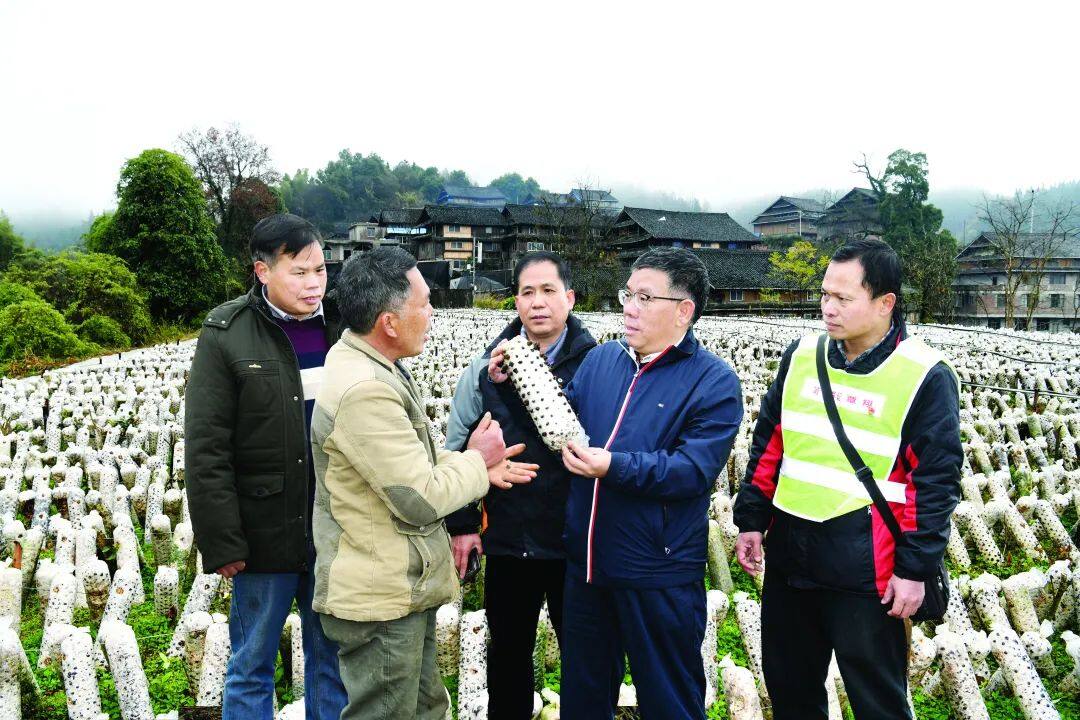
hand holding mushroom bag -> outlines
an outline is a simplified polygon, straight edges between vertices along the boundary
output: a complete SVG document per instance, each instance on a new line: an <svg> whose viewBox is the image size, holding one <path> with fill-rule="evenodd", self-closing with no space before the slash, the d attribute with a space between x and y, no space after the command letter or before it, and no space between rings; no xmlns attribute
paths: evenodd
<svg viewBox="0 0 1080 720"><path fill-rule="evenodd" d="M706 267L692 252L658 247L637 259L626 288L621 291L626 340L605 343L588 354L564 395L597 448L571 439L562 450L565 466L577 476L571 483L566 520L567 575L565 591L561 705L564 718L611 718L617 698L611 692L622 680L624 656L630 659L643 717L704 718L705 679L699 651L705 630L705 574L708 501L716 478L725 464L742 416L741 386L730 367L699 344L691 328L705 306L709 286ZM494 382L506 377L494 352L490 376ZM545 398L539 407L546 407L556 399Z"/></svg>

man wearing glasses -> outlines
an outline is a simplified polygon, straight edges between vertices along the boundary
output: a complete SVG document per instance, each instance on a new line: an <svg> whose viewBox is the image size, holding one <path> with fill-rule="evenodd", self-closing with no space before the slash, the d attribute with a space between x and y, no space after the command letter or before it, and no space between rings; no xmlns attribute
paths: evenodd
<svg viewBox="0 0 1080 720"><path fill-rule="evenodd" d="M701 346L691 329L704 310L709 286L706 266L693 252L674 248L654 248L637 259L621 296L626 339L603 344L588 354L565 393L595 447L571 446L563 452L563 463L572 473L565 529L567 560L563 625L561 711L566 720L613 717L627 657L644 718L703 719L705 682L700 650L705 628L706 599L703 581L706 560L707 508L715 480L723 468L742 417L741 389L736 375L727 364ZM488 372L495 382L504 380L495 352Z"/></svg>

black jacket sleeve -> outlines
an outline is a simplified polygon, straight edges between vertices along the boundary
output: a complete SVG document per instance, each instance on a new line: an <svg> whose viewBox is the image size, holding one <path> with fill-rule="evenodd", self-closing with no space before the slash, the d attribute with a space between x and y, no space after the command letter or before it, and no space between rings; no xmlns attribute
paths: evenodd
<svg viewBox="0 0 1080 720"><path fill-rule="evenodd" d="M748 465L733 507L734 522L742 532L763 532L769 528L773 515L772 500L778 479L783 450L780 421L784 382L792 357L799 341L795 341L785 351L781 359L776 376L762 401L753 435Z"/></svg>
<svg viewBox="0 0 1080 720"><path fill-rule="evenodd" d="M448 533L452 536L475 534L480 532L482 521L481 499L467 505L446 516L445 520ZM479 424L479 422L483 415L483 409L481 405L481 416L472 421L470 426L464 430L464 441L456 448L448 448L462 451L466 449L468 439Z"/></svg>
<svg viewBox="0 0 1080 720"><path fill-rule="evenodd" d="M959 427L959 391L954 375L943 362L931 369L917 394L905 423L903 435L911 441L903 448L900 461L906 465L915 488L914 530L905 531L904 540L895 551L894 575L905 579L924 581L933 577L945 551L950 530L950 518L961 497L960 479L963 456ZM910 512L902 526L911 527Z"/></svg>
<svg viewBox="0 0 1080 720"><path fill-rule="evenodd" d="M203 557L203 571L212 572L229 563L248 559L249 551L242 527L235 478L232 448L236 417L236 389L234 380L219 345L216 330L204 328L197 343L185 395L185 483L195 541Z"/></svg>

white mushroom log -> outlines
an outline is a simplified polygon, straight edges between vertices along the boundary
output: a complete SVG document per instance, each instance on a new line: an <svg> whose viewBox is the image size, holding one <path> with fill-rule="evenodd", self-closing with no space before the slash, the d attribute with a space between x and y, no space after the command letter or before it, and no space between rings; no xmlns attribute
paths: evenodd
<svg viewBox="0 0 1080 720"><path fill-rule="evenodd" d="M220 706L223 696L226 670L231 648L230 636L227 622L215 622L207 629L204 654L200 677L198 683L197 704L203 706Z"/></svg>
<svg viewBox="0 0 1080 720"><path fill-rule="evenodd" d="M942 666L942 676L949 699L959 720L989 720L989 715L980 691L978 682L967 650L961 636L943 628L938 630L934 639Z"/></svg>
<svg viewBox="0 0 1080 720"><path fill-rule="evenodd" d="M460 662L458 678L458 698L459 716L469 711L470 705L482 695L486 697L487 653L488 629L486 613L482 610L465 613L462 617L460 631Z"/></svg>
<svg viewBox="0 0 1080 720"><path fill-rule="evenodd" d="M447 603L438 608L436 615L436 656L441 675L449 677L457 674L459 668L460 634L461 615L457 606L452 603Z"/></svg>
<svg viewBox="0 0 1080 720"><path fill-rule="evenodd" d="M753 676L749 670L743 667L735 665L730 656L726 655L719 662L722 683L727 704L728 713L730 720L762 720L763 716L760 700Z"/></svg>
<svg viewBox="0 0 1080 720"><path fill-rule="evenodd" d="M143 669L138 645L132 628L123 622L115 621L103 622L98 635L98 641L104 645L109 667L114 679L121 713L123 720L154 720L154 714L151 707L147 680Z"/></svg>
<svg viewBox="0 0 1080 720"><path fill-rule="evenodd" d="M63 679L69 720L98 720L101 711L101 707L95 666L92 659L93 641L85 628L80 628L68 634L61 644Z"/></svg>
<svg viewBox="0 0 1080 720"><path fill-rule="evenodd" d="M518 335L504 345L505 357L503 366L544 442L552 451L559 451L571 441L587 446L589 440L565 397L556 377L536 344Z"/></svg>
<svg viewBox="0 0 1080 720"><path fill-rule="evenodd" d="M1020 639L1012 628L1007 626L994 628L989 637L994 655L1002 669L1007 680L1025 715L1028 720L1057 720L1059 715Z"/></svg>

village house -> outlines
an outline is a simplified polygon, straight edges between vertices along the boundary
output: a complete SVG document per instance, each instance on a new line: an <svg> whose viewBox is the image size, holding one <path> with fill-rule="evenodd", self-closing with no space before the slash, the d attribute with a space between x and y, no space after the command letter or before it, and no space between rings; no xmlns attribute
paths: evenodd
<svg viewBox="0 0 1080 720"><path fill-rule="evenodd" d="M627 266L646 249L661 246L670 246L691 249L749 249L759 244L758 238L725 213L705 213L625 207L614 221L613 229L608 236L607 245L618 254L619 259Z"/></svg>
<svg viewBox="0 0 1080 720"><path fill-rule="evenodd" d="M1014 329L1080 332L1080 239L1074 235L1051 237L1044 233L1023 233L1018 237L1017 250L1012 259L1014 282ZM955 321L961 324L994 328L1004 328L1009 281L1005 271L1006 259L995 250L994 235L984 231L963 249L957 257L957 276L953 285L955 296Z"/></svg>
<svg viewBox="0 0 1080 720"><path fill-rule="evenodd" d="M870 189L854 188L827 208L817 220L817 237L819 241L835 242L862 237L880 237L883 231L880 221L879 203L878 196Z"/></svg>
<svg viewBox="0 0 1080 720"><path fill-rule="evenodd" d="M425 205L417 223L421 231L416 235L417 261L447 260L451 271L461 271L470 266L475 256L481 261L478 269L503 269L508 267L508 254L502 243L507 227L505 216L499 208L490 207L451 205Z"/></svg>
<svg viewBox="0 0 1080 720"><path fill-rule="evenodd" d="M490 186L484 187L445 185L440 191L436 199L436 205L492 207L500 209L509 201L504 193L496 188Z"/></svg>
<svg viewBox="0 0 1080 720"><path fill-rule="evenodd" d="M755 249L698 249L693 251L702 258L709 272L711 284L709 311L745 311L754 306L758 308L764 303L790 305L797 309L816 310L820 292L803 290L779 276L770 261L771 251Z"/></svg>
<svg viewBox="0 0 1080 720"><path fill-rule="evenodd" d="M781 196L753 220L752 224L755 234L762 238L799 236L810 241L817 240L817 221L825 214L825 206L821 201L811 199Z"/></svg>

